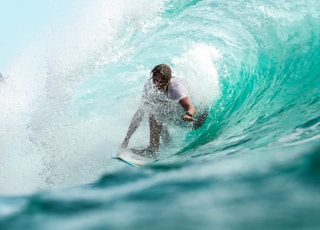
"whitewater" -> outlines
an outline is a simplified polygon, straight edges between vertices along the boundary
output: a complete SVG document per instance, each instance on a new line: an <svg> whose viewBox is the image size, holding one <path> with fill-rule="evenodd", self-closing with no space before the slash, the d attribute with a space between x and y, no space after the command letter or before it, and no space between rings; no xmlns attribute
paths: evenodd
<svg viewBox="0 0 320 230"><path fill-rule="evenodd" d="M320 185L320 5L317 0L287 1L251 0L247 1L189 0L119 1L84 0L78 2L76 7L61 19L43 29L36 39L24 48L0 82L0 229L7 229L104 229L319 229ZM168 127L174 141L168 146L161 145L160 160L147 167L135 168L113 159L112 154L117 152L139 103L144 83L149 79L150 70L159 63L170 64L175 75L186 79L192 87L192 100L199 109L209 109L209 115L203 126L195 131L185 127ZM148 123L146 119L131 139L130 146L148 145Z"/></svg>

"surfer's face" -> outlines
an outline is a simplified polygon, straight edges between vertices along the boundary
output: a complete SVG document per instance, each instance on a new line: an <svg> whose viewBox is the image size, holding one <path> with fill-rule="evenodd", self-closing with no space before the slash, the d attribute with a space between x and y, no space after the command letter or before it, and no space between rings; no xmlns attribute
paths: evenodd
<svg viewBox="0 0 320 230"><path fill-rule="evenodd" d="M159 74L154 74L152 77L153 84L160 90L162 90L166 89L166 88L168 84L168 82L163 75Z"/></svg>

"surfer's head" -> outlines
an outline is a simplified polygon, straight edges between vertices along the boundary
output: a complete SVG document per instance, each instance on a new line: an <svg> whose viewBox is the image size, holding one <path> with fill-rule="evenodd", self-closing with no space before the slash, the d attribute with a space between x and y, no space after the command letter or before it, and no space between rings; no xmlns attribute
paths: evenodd
<svg viewBox="0 0 320 230"><path fill-rule="evenodd" d="M164 64L160 64L156 66L151 70L151 71L153 83L155 84L158 89L166 89L170 81L172 76L171 73L171 69L168 65Z"/></svg>

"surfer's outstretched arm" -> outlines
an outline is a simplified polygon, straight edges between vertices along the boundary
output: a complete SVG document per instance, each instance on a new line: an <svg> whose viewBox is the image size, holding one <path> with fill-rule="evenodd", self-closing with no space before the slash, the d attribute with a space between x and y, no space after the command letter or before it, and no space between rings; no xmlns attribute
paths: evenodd
<svg viewBox="0 0 320 230"><path fill-rule="evenodd" d="M182 119L186 121L195 121L197 120L193 118L195 117L193 117L196 112L196 111L190 99L188 98L190 97L185 97L183 98L179 101L179 102L181 106L182 106L186 113L183 115Z"/></svg>
<svg viewBox="0 0 320 230"><path fill-rule="evenodd" d="M127 148L129 141L131 137L136 130L139 126L144 116L144 110L142 109L138 109L136 113L134 115L131 122L129 127L125 138L121 145L121 148Z"/></svg>

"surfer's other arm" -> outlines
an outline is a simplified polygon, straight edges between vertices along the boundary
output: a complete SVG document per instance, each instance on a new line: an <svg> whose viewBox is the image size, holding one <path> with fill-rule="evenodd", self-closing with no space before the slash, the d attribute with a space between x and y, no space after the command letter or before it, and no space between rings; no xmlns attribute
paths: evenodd
<svg viewBox="0 0 320 230"><path fill-rule="evenodd" d="M180 104L183 108L185 112L185 113L182 118L183 120L188 121L195 121L197 120L193 117L196 112L196 111L192 103L189 98L190 97L186 97L182 98L179 102Z"/></svg>

